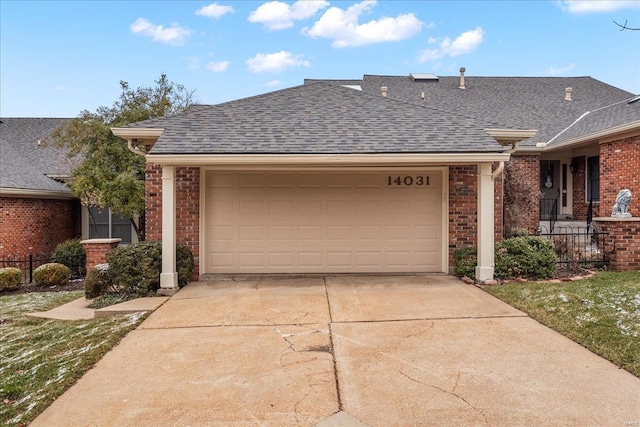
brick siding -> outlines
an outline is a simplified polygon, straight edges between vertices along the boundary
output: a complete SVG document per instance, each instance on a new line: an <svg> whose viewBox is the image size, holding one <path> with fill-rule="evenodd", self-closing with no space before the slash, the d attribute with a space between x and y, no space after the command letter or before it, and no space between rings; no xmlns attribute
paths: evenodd
<svg viewBox="0 0 640 427"><path fill-rule="evenodd" d="M586 201L586 157L582 156L575 158L576 170L573 174L572 184L573 186L573 197L572 201L573 205L573 216L575 220L585 221L587 216L588 204ZM594 210L598 209L598 203L594 202ZM598 216L595 212L593 216Z"/></svg>
<svg viewBox="0 0 640 427"><path fill-rule="evenodd" d="M96 265L106 263L106 254L112 249L118 246L121 239L94 239L90 240L81 241L86 254L86 271L88 272L93 269Z"/></svg>
<svg viewBox="0 0 640 427"><path fill-rule="evenodd" d="M640 215L640 135L606 143L600 145L600 206L602 206L600 216L607 216L611 215L613 206L619 191L626 188L632 191L632 201L630 207L630 212L634 217Z"/></svg>
<svg viewBox="0 0 640 427"><path fill-rule="evenodd" d="M469 246L475 246L477 243L477 194L478 184L477 167L474 165L449 166L449 263L450 269L453 265L453 250Z"/></svg>
<svg viewBox="0 0 640 427"><path fill-rule="evenodd" d="M191 280L198 280L199 274L199 223L200 201L200 167L176 167L176 235L177 243L182 244L190 248L194 256L194 270ZM146 237L148 241L161 240L162 234L162 167L154 164L147 164L146 173Z"/></svg>
<svg viewBox="0 0 640 427"><path fill-rule="evenodd" d="M539 157L535 156L517 155L513 155L507 165L505 171L505 179L510 181L504 183L504 216L505 232L510 232L505 228L522 228L526 229L530 232L534 233L538 230L540 217ZM510 200L510 196L507 192L517 194L516 202Z"/></svg>
<svg viewBox="0 0 640 427"><path fill-rule="evenodd" d="M608 219L603 221L596 219L595 221L600 230L608 234L605 250L611 253L609 268L617 271L636 270L640 270L640 219L612 221Z"/></svg>
<svg viewBox="0 0 640 427"><path fill-rule="evenodd" d="M30 253L50 255L58 244L70 239L79 238L81 234L80 205L77 200L63 200L28 198L0 197L0 257L15 256L23 258Z"/></svg>

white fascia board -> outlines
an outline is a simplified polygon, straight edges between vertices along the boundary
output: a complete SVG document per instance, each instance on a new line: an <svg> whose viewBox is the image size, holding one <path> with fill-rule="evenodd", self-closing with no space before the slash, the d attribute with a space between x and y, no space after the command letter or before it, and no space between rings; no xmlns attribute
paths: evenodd
<svg viewBox="0 0 640 427"><path fill-rule="evenodd" d="M112 133L116 136L129 140L130 139L138 139L157 138L161 136L164 131L164 128L128 128L111 128Z"/></svg>
<svg viewBox="0 0 640 427"><path fill-rule="evenodd" d="M0 187L0 196L5 197L34 198L57 199L75 199L78 198L70 192L62 192L50 190L38 190L28 189L14 188Z"/></svg>
<svg viewBox="0 0 640 427"><path fill-rule="evenodd" d="M469 164L492 162L509 161L510 153L457 153L443 154L407 153L405 154L282 154L204 154L200 155L196 154L179 155L175 154L150 154L146 156L147 163L166 165L212 166L216 165L231 166L275 166L296 167L315 166L332 167L355 166L409 166L432 165Z"/></svg>

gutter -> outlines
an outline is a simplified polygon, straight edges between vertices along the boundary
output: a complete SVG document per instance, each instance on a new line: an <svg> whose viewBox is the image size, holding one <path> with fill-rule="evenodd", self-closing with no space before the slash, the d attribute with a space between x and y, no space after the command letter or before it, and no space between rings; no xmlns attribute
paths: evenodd
<svg viewBox="0 0 640 427"><path fill-rule="evenodd" d="M453 153L445 154L441 153L369 154L207 154L151 154L146 156L147 162L163 165L179 166L183 165L198 166L229 166L262 167L266 166L285 167L317 166L324 167L373 166L410 166L431 165L464 164L486 162L497 162L509 160L510 154L503 152L495 153Z"/></svg>

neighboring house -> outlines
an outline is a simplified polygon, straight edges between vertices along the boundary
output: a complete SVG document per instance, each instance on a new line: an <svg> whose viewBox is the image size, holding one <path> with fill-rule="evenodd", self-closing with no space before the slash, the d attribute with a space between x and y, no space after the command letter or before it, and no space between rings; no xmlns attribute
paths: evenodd
<svg viewBox="0 0 640 427"><path fill-rule="evenodd" d="M640 195L637 179L640 107L631 94L591 78L472 78L415 75L409 76L365 76L362 80L306 81L304 85L217 105L194 105L184 113L112 129L132 146L145 146L147 162L147 239L163 239L163 267L160 285L167 294L176 290L175 243L186 244L195 252L197 274L448 272L452 266L452 251L468 245L478 245L477 277L484 281L493 278L494 243L502 234L502 170L506 160L551 195L561 193L562 213L576 217L584 216L589 193L608 209L613 196L606 192L625 187ZM531 214L530 228L538 228L539 211ZM539 207L540 191L529 195ZM573 87L572 100L566 100L566 87ZM551 188L545 185L551 172ZM609 173L613 162L617 173Z"/></svg>
<svg viewBox="0 0 640 427"><path fill-rule="evenodd" d="M121 218L110 215L108 210L95 209L93 213L97 223L96 227L90 227L86 209L81 209L79 202L64 183L70 176L74 162L61 150L42 143L54 130L70 120L66 118L0 118L0 258L13 258L24 259L31 253L42 256L49 256L58 244L71 238L122 237L124 241L131 241L131 227L120 227Z"/></svg>

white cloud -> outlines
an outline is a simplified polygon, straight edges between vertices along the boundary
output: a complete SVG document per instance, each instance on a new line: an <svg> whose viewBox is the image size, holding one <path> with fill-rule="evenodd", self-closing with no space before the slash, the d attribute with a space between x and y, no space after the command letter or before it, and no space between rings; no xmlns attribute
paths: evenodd
<svg viewBox="0 0 640 427"><path fill-rule="evenodd" d="M549 66L547 69L547 74L551 76L557 76L565 74L570 71L572 71L575 67L575 63L572 63L565 66L558 67L554 66Z"/></svg>
<svg viewBox="0 0 640 427"><path fill-rule="evenodd" d="M560 8L571 13L579 14L584 13L591 13L610 12L627 8L639 8L640 4L637 0L633 1L619 0L559 0L555 2Z"/></svg>
<svg viewBox="0 0 640 427"><path fill-rule="evenodd" d="M213 72L221 72L225 71L229 67L230 63L229 61L224 61L220 62L210 61L206 66L207 69Z"/></svg>
<svg viewBox="0 0 640 427"><path fill-rule="evenodd" d="M268 86L272 87L279 86L281 85L281 81L279 80L272 80L268 82L267 85Z"/></svg>
<svg viewBox="0 0 640 427"><path fill-rule="evenodd" d="M323 0L300 0L290 5L280 1L270 1L263 4L249 14L248 21L254 23L262 23L264 27L270 30L280 30L292 27L295 21L307 19L315 15L318 11L327 7L329 3Z"/></svg>
<svg viewBox="0 0 640 427"><path fill-rule="evenodd" d="M478 27L473 30L465 32L452 41L448 36L443 39L428 38L429 44L439 43L438 47L434 49L426 49L420 52L417 58L418 62L423 63L429 61L434 61L446 56L453 57L472 52L482 43L484 34L482 27Z"/></svg>
<svg viewBox="0 0 640 427"><path fill-rule="evenodd" d="M333 39L332 46L337 48L362 46L377 43L399 41L409 38L419 33L424 25L413 13L402 14L395 17L384 17L361 24L358 22L361 15L376 6L376 0L366 0L349 7L345 10L335 7L329 8L311 28L305 28L302 32L314 38L319 37Z"/></svg>
<svg viewBox="0 0 640 427"><path fill-rule="evenodd" d="M211 4L203 7L197 10L194 14L198 15L216 19L221 17L229 13L233 13L234 11L233 7L229 6L223 6L216 3Z"/></svg>
<svg viewBox="0 0 640 427"><path fill-rule="evenodd" d="M183 27L176 23L172 23L170 27L166 28L161 25L155 25L143 18L138 18L135 22L131 24L130 28L133 34L137 34L149 38L154 41L172 45L183 45L191 35L191 30Z"/></svg>
<svg viewBox="0 0 640 427"><path fill-rule="evenodd" d="M284 50L276 53L266 54L260 53L246 61L249 70L255 73L266 72L277 72L289 68L303 66L308 68L311 64L309 61L303 60L300 55L294 55L291 53Z"/></svg>

